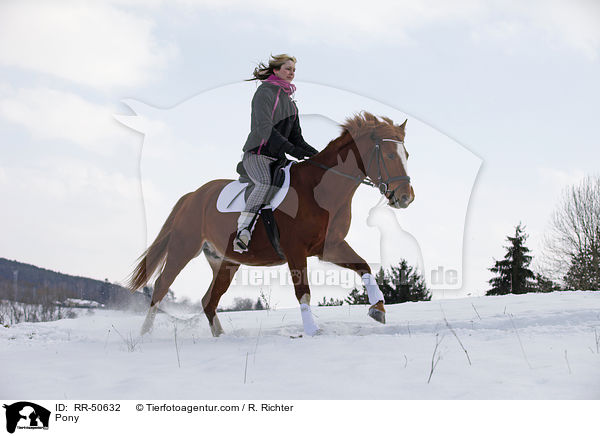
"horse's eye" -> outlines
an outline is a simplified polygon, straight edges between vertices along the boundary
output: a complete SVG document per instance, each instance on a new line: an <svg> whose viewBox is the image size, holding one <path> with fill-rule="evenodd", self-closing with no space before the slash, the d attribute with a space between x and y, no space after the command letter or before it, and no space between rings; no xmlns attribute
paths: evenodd
<svg viewBox="0 0 600 436"><path fill-rule="evenodd" d="M389 153L388 156L390 159L395 159L396 155L397 154L392 153Z"/></svg>

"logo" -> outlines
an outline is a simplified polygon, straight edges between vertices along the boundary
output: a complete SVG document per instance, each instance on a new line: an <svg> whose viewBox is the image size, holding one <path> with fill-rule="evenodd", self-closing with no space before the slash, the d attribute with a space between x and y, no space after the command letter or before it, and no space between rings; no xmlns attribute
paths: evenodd
<svg viewBox="0 0 600 436"><path fill-rule="evenodd" d="M11 405L2 405L6 410L6 428L9 433L14 433L16 429L42 429L47 430L49 425L50 411L34 403L28 402L18 402Z"/></svg>

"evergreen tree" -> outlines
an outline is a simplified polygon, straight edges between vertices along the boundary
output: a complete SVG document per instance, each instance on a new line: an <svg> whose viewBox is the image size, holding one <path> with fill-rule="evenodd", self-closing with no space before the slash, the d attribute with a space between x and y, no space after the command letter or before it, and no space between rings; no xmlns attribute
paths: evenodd
<svg viewBox="0 0 600 436"><path fill-rule="evenodd" d="M416 270L413 266L408 265L407 261L403 259L398 266L392 267L389 273L389 277L390 287L386 286L384 291L382 287L386 303L391 304L409 301L430 301L431 295L426 286L425 280Z"/></svg>
<svg viewBox="0 0 600 436"><path fill-rule="evenodd" d="M502 295L511 293L520 294L536 291L533 282L534 274L529 268L532 258L529 254L530 250L524 245L528 236L524 231L524 227L520 224L515 227L515 236L507 236L507 240L510 244L506 246L507 252L503 260L495 261L495 265L488 269L497 275L488 281L492 287L485 295Z"/></svg>
<svg viewBox="0 0 600 436"><path fill-rule="evenodd" d="M269 310L271 309L270 300L270 293L268 298L262 289L259 296L259 299L261 303L262 310ZM258 306L258 301L257 304Z"/></svg>
<svg viewBox="0 0 600 436"><path fill-rule="evenodd" d="M324 295L322 301L318 302L318 306L339 306L343 305L343 300L337 299L332 298L334 297L330 297L328 301Z"/></svg>
<svg viewBox="0 0 600 436"><path fill-rule="evenodd" d="M363 286L363 290L359 290L356 288L352 289L349 295L344 301L351 305L364 305L369 304L367 293L365 288Z"/></svg>
<svg viewBox="0 0 600 436"><path fill-rule="evenodd" d="M540 292L544 293L548 292L559 291L560 289L559 285L553 281L542 274L536 273L534 278L535 282L534 288L535 286L535 292Z"/></svg>
<svg viewBox="0 0 600 436"><path fill-rule="evenodd" d="M594 256L592 250L585 250L584 252L573 256L567 273L564 278L565 285L568 289L579 290L600 290L600 276L599 272L598 261Z"/></svg>
<svg viewBox="0 0 600 436"><path fill-rule="evenodd" d="M424 278L411 266L403 259L398 266L393 266L389 271L385 271L382 267L375 275L375 279L384 296L385 304L392 304L401 303L409 301L427 301L431 299L431 295L426 286ZM362 291L355 288L345 300L348 304L369 304L368 297L364 285Z"/></svg>

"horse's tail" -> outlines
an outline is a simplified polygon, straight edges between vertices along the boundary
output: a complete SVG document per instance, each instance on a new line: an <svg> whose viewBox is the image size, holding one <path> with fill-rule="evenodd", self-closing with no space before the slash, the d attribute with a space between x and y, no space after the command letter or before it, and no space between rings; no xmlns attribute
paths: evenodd
<svg viewBox="0 0 600 436"><path fill-rule="evenodd" d="M167 253L167 249L176 216L187 198L192 193L188 193L179 199L161 229L157 237L147 250L139 257L139 262L130 276L128 283L128 287L132 292L146 285L158 268L162 269L166 260Z"/></svg>

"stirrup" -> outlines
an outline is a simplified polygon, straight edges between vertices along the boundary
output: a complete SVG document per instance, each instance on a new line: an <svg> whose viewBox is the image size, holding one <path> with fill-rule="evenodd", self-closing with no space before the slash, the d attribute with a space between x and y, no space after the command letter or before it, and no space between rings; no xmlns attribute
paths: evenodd
<svg viewBox="0 0 600 436"><path fill-rule="evenodd" d="M248 229L243 229L238 232L233 242L233 250L241 254L249 250L248 248L251 235Z"/></svg>

